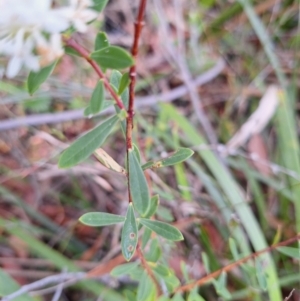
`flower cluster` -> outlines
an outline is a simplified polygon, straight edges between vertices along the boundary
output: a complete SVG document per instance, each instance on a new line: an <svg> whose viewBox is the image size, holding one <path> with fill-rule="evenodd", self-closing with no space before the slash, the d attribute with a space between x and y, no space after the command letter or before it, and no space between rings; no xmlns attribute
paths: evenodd
<svg viewBox="0 0 300 301"><path fill-rule="evenodd" d="M52 0L0 0L0 55L10 56L6 71L6 76L10 78L16 76L24 64L30 70L37 71L42 67L48 65L64 53L62 42L61 33L72 26L79 32L84 32L87 28L87 23L96 18L97 13L89 7L94 3L90 0L69 0L69 6L56 7L52 8Z"/></svg>

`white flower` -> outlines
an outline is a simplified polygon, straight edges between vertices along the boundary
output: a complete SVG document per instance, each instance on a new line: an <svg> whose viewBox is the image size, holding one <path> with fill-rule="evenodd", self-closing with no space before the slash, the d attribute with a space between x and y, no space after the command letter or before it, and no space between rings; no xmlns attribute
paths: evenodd
<svg viewBox="0 0 300 301"><path fill-rule="evenodd" d="M58 58L64 53L61 41L61 33L73 25L77 31L84 32L87 28L86 23L96 18L96 13L89 8L93 3L89 0L70 0L69 5L64 7L52 8L52 0L0 0L0 54L10 56L10 60L7 67L6 74L9 77L14 77L24 65L30 70L37 71L40 67L48 65Z"/></svg>

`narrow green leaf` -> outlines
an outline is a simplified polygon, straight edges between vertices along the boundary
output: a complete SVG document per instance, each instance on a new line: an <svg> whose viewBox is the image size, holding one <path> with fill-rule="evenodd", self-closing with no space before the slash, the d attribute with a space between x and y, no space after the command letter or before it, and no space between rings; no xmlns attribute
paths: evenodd
<svg viewBox="0 0 300 301"><path fill-rule="evenodd" d="M129 74L128 72L123 74L121 79L120 82L118 92L119 95L121 95L129 85L130 83L130 79Z"/></svg>
<svg viewBox="0 0 300 301"><path fill-rule="evenodd" d="M186 148L179 148L179 149L175 151L172 155L164 159L154 163L152 167L154 168L158 168L163 167L174 165L176 164L184 161L193 155L194 153L195 152L190 149Z"/></svg>
<svg viewBox="0 0 300 301"><path fill-rule="evenodd" d="M150 200L147 182L143 171L140 165L133 149L130 149L128 153L128 160L129 184L132 201L135 208L141 215L141 216L145 216L149 208L150 204Z"/></svg>
<svg viewBox="0 0 300 301"><path fill-rule="evenodd" d="M146 246L151 236L151 232L153 232L148 228L144 228L144 232L142 238L142 248L143 250Z"/></svg>
<svg viewBox="0 0 300 301"><path fill-rule="evenodd" d="M283 246L284 247L280 247L276 248L279 252L295 259L300 259L300 249L298 248L289 247Z"/></svg>
<svg viewBox="0 0 300 301"><path fill-rule="evenodd" d="M121 241L122 251L124 258L128 261L131 259L135 252L138 240L138 233L136 221L133 208L131 203L130 203L127 211L126 218L122 231Z"/></svg>
<svg viewBox="0 0 300 301"><path fill-rule="evenodd" d="M16 281L7 274L4 270L0 268L0 296L3 297L11 294L20 289L20 287ZM17 297L12 300L19 301L34 301L34 298L33 298L26 294L23 294L18 297Z"/></svg>
<svg viewBox="0 0 300 301"><path fill-rule="evenodd" d="M179 148L179 149L175 151L172 155L164 159L156 161L149 161L142 165L142 169L145 170L151 168L155 169L158 168L175 165L176 164L182 162L186 160L194 154L194 153L195 152L188 148Z"/></svg>
<svg viewBox="0 0 300 301"><path fill-rule="evenodd" d="M169 240L175 241L179 241L184 239L180 231L176 228L166 223L165 223L158 221L141 218L139 219L140 223L147 227L159 235Z"/></svg>
<svg viewBox="0 0 300 301"><path fill-rule="evenodd" d="M143 170L145 170L151 168L152 168L155 163L154 161L149 161L147 162L141 166Z"/></svg>
<svg viewBox="0 0 300 301"><path fill-rule="evenodd" d="M118 266L113 269L110 273L112 276L117 277L122 275L127 274L139 265L139 263L137 262L129 262L131 263L126 263Z"/></svg>
<svg viewBox="0 0 300 301"><path fill-rule="evenodd" d="M90 105L84 109L84 114L83 112L84 116L88 117L92 115L93 115Z"/></svg>
<svg viewBox="0 0 300 301"><path fill-rule="evenodd" d="M150 206L148 211L146 215L147 218L149 218L154 215L158 207L159 203L159 196L158 194L153 196L152 195L150 202Z"/></svg>
<svg viewBox="0 0 300 301"><path fill-rule="evenodd" d="M118 70L113 70L110 77L110 84L112 85L116 92L117 92L119 88L122 75ZM124 92L121 94L121 98L125 108L127 109L128 108L129 98L129 90L127 87ZM126 133L126 120L125 120L121 122L122 131L125 137ZM120 112L120 108L116 105L114 105L116 112L118 113Z"/></svg>
<svg viewBox="0 0 300 301"><path fill-rule="evenodd" d="M110 46L110 44L108 40L108 38L105 32L99 32L96 37L95 42L95 51L99 50L106 47Z"/></svg>
<svg viewBox="0 0 300 301"><path fill-rule="evenodd" d="M146 271L145 270L140 281L137 292L137 300L142 301L150 301L154 300L152 295L156 295L156 289L154 284L152 280L148 275Z"/></svg>
<svg viewBox="0 0 300 301"><path fill-rule="evenodd" d="M112 214L101 212L92 212L82 215L79 219L80 222L86 225L95 227L104 226L116 224L125 221L125 217L123 216Z"/></svg>
<svg viewBox="0 0 300 301"><path fill-rule="evenodd" d="M197 290L192 290L191 293L190 293L188 298L187 301L205 301L202 296L200 296L197 292Z"/></svg>
<svg viewBox="0 0 300 301"><path fill-rule="evenodd" d="M162 277L167 277L168 275L172 274L171 272L167 267L160 264L157 264L152 267L153 271L154 271Z"/></svg>
<svg viewBox="0 0 300 301"><path fill-rule="evenodd" d="M27 86L29 94L31 95L36 91L37 91L41 84L47 80L47 79L53 71L57 63L57 61L56 61L51 64L41 69L37 72L30 71L27 81Z"/></svg>
<svg viewBox="0 0 300 301"><path fill-rule="evenodd" d="M90 103L90 107L92 114L96 114L102 110L103 105L105 96L104 91L104 85L102 80L99 80L99 81L94 90L91 97Z"/></svg>
<svg viewBox="0 0 300 301"><path fill-rule="evenodd" d="M133 59L129 53L123 49L119 47L115 46L111 46L95 51L91 54L91 58L97 62L102 68L119 69L123 69L129 67L134 64L133 63Z"/></svg>
<svg viewBox="0 0 300 301"><path fill-rule="evenodd" d="M98 148L94 153L95 156L100 162L102 164L109 169L126 175L126 173L125 169L121 166L110 156L101 148Z"/></svg>
<svg viewBox="0 0 300 301"><path fill-rule="evenodd" d="M140 165L141 160L140 153L139 149L135 143L133 143L133 149L135 153L137 159Z"/></svg>
<svg viewBox="0 0 300 301"><path fill-rule="evenodd" d="M161 295L157 301L173 301L171 299L166 296L163 295L162 297Z"/></svg>
<svg viewBox="0 0 300 301"><path fill-rule="evenodd" d="M106 6L108 2L108 0L93 0L94 4L94 5L91 7L95 10L99 12L101 12Z"/></svg>
<svg viewBox="0 0 300 301"><path fill-rule="evenodd" d="M158 239L156 238L152 239L151 240L150 246L149 249L149 253L148 251L145 255L146 262L147 261L155 263L159 260L162 254L162 251L158 242Z"/></svg>
<svg viewBox="0 0 300 301"><path fill-rule="evenodd" d="M114 115L90 131L86 133L78 139L69 147L63 152L59 160L59 168L67 168L75 165L81 162L90 156L96 149L100 147L110 133L114 126L119 120L118 116Z"/></svg>
<svg viewBox="0 0 300 301"><path fill-rule="evenodd" d="M264 267L263 269L262 263L259 259L258 257L255 261L256 276L261 290L266 291L267 287L267 283L266 276L264 272Z"/></svg>
<svg viewBox="0 0 300 301"><path fill-rule="evenodd" d="M184 298L183 298L181 293L177 293L173 296L172 301L184 301Z"/></svg>

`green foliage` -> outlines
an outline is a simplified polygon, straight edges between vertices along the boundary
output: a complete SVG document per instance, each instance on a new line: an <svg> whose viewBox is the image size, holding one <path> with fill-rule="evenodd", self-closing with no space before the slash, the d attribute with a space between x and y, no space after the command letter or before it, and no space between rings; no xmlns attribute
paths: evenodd
<svg viewBox="0 0 300 301"><path fill-rule="evenodd" d="M129 85L130 84L130 80L129 73L124 73L122 76L122 77L120 81L118 92L119 95L121 95Z"/></svg>
<svg viewBox="0 0 300 301"><path fill-rule="evenodd" d="M156 297L156 292L155 285L152 280L149 276L145 270L144 272L141 279L139 283L137 294L137 300L142 301L155 301Z"/></svg>
<svg viewBox="0 0 300 301"><path fill-rule="evenodd" d="M123 69L129 67L133 64L133 60L131 56L128 52L121 48L116 46L109 46L96 51L95 51L91 54L91 58L97 62L102 68L115 69Z"/></svg>
<svg viewBox="0 0 300 301"><path fill-rule="evenodd" d="M79 220L82 223L86 225L95 227L111 225L126 221L124 216L123 216L106 213L100 212L90 212L81 216Z"/></svg>
<svg viewBox="0 0 300 301"><path fill-rule="evenodd" d="M92 8L97 11L100 12L105 8L109 0L93 0L94 4Z"/></svg>
<svg viewBox="0 0 300 301"><path fill-rule="evenodd" d="M110 46L110 44L108 40L108 38L105 32L99 32L96 37L95 42L95 48L94 46L95 51L99 50L106 47Z"/></svg>
<svg viewBox="0 0 300 301"><path fill-rule="evenodd" d="M284 246L282 247L278 247L277 250L281 253L286 255L292 258L299 260L300 258L300 249L298 248L296 248Z"/></svg>
<svg viewBox="0 0 300 301"><path fill-rule="evenodd" d="M150 168L156 169L158 168L170 166L177 164L186 160L194 154L194 153L191 149L185 148L179 148L179 149L175 151L172 155L164 159L156 161L151 161L146 163L142 166L143 170Z"/></svg>
<svg viewBox="0 0 300 301"><path fill-rule="evenodd" d="M158 221L142 218L139 219L139 220L141 224L153 231L159 235L169 240L174 241L179 241L184 239L180 231L176 228L166 223L165 223Z"/></svg>
<svg viewBox="0 0 300 301"><path fill-rule="evenodd" d="M63 152L59 160L59 168L68 168L73 166L81 162L89 157L96 149L100 147L107 137L115 124L119 121L119 118L116 114L90 131L86 133L78 139L69 147Z"/></svg>
<svg viewBox="0 0 300 301"><path fill-rule="evenodd" d="M121 243L123 256L128 261L131 259L135 252L138 240L138 231L135 217L133 208L131 203L130 203L127 211L126 218L122 231Z"/></svg>
<svg viewBox="0 0 300 301"><path fill-rule="evenodd" d="M112 276L117 277L125 274L129 274L131 270L132 270L137 267L139 263L137 262L129 262L131 263L126 263L118 266L113 269L110 273Z"/></svg>
<svg viewBox="0 0 300 301"><path fill-rule="evenodd" d="M38 90L41 84L44 83L51 74L53 71L57 63L57 61L55 61L55 62L43 68L37 72L35 72L31 71L28 77L27 82L27 87L28 91L31 95Z"/></svg>
<svg viewBox="0 0 300 301"><path fill-rule="evenodd" d="M152 195L150 202L150 206L145 217L149 218L154 215L157 210L159 203L159 196L158 194L153 196Z"/></svg>
<svg viewBox="0 0 300 301"><path fill-rule="evenodd" d="M128 167L129 177L128 181L129 181L130 192L134 208L138 211L141 216L146 216L150 206L150 198L149 194L148 185L143 171L133 149L128 150Z"/></svg>
<svg viewBox="0 0 300 301"><path fill-rule="evenodd" d="M100 112L102 109L104 101L105 96L104 91L104 87L103 80L100 80L97 84L92 94L90 102L90 111L92 114L96 114Z"/></svg>

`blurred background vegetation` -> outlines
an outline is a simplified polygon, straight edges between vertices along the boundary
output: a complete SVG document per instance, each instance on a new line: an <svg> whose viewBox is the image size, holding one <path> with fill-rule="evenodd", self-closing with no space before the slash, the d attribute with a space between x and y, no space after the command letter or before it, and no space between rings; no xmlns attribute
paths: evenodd
<svg viewBox="0 0 300 301"><path fill-rule="evenodd" d="M252 1L193 0L151 0L148 5L137 64L138 73L135 141L141 148L143 162L161 157L181 146L188 146L196 152L186 163L147 174L153 192L162 196L156 219L171 222L183 232L185 240L175 245L164 244L154 247L167 262L182 282L199 279L206 274L260 249L294 236L300 231L300 177L298 112L300 20L299 2L288 0ZM136 282L129 278L116 278L109 275L111 269L122 262L119 243L120 227L92 228L79 224L78 219L84 212L101 211L124 215L127 205L125 184L122 177L110 172L93 158L70 170L57 169L58 155L71 141L103 119L103 115L92 118L83 118L83 112L98 78L85 61L72 55L65 55L60 61L50 79L31 97L26 90L26 75L21 75L12 80L2 79L0 85L0 294L8 294L18 287L62 272L89 271L93 269L97 282L70 283L60 296L60 300L95 300L95 293L102 300L134 300L131 293L136 287ZM299 254L289 248L274 251L229 272L227 276L227 291L219 292L209 283L198 290L205 300L300 300ZM134 17L139 1L110 0L106 9L87 34L75 36L77 40L91 49L94 37L99 30L106 31L112 44L131 49ZM126 149L121 133L116 130L103 147L118 163L123 164ZM56 287L35 291L32 295L47 300L52 299ZM1 57L0 61L3 67L6 61ZM30 300L28 296L18 300Z"/></svg>

